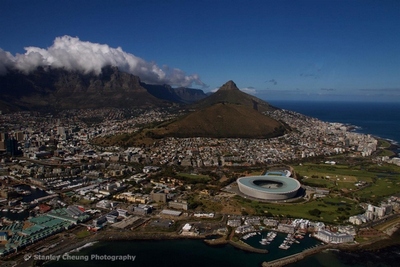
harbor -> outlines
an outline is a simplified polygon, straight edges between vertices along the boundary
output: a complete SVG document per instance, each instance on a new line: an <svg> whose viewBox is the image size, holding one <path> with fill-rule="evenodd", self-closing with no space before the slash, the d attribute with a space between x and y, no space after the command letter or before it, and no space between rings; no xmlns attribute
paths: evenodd
<svg viewBox="0 0 400 267"><path fill-rule="evenodd" d="M250 246L257 249L264 249L268 250L268 253L265 257L265 261L270 261L275 260L293 255L325 244L308 235L296 233L297 234L292 234L282 233L274 231L263 231L259 234L257 233L251 235L243 241Z"/></svg>
<svg viewBox="0 0 400 267"><path fill-rule="evenodd" d="M138 266L150 266L165 265L165 260L169 261L167 266L200 266L199 264L210 266L262 266L263 262L272 263L272 266L279 266L280 261L292 262L304 253L311 254L317 248L319 250L323 249L322 243L308 236L301 240L299 244L295 243L287 250L278 249L278 247L286 237L287 234L278 233L275 239L268 245L261 245L259 242L263 233L248 238L245 243L240 240L240 242L232 242L215 246L211 246L199 239L146 240L99 241L92 246L83 248L73 255L85 255L100 254L117 255L128 254L137 255L135 262ZM49 266L84 266L88 262L74 261L63 261L49 262ZM190 247L190 258L184 256L187 247ZM156 250L158 254L157 258L148 256ZM100 266L107 266L108 262L95 262ZM120 266L132 266L125 262L119 262ZM253 250L243 248L249 248L253 247ZM170 257L170 255L176 255L176 257ZM268 234L264 232L265 237ZM268 253L264 252L268 249Z"/></svg>

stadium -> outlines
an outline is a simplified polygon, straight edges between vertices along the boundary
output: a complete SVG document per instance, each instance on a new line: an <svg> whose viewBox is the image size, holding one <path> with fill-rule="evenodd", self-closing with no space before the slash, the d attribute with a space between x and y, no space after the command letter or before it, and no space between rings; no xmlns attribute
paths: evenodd
<svg viewBox="0 0 400 267"><path fill-rule="evenodd" d="M295 197L301 186L301 184L295 179L284 176L272 175L268 175L264 176L250 176L238 178L237 182L240 192L247 196L263 200L275 201L282 200L286 200Z"/></svg>

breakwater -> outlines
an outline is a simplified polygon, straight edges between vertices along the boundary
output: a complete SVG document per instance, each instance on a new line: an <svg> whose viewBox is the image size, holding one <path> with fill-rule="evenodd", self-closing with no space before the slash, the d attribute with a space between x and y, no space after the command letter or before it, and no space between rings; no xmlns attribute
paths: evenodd
<svg viewBox="0 0 400 267"><path fill-rule="evenodd" d="M238 242L230 241L227 242L231 245L233 245L232 246L245 251L251 252L264 254L268 253L268 250L264 249L261 249L255 248L247 244L240 240Z"/></svg>
<svg viewBox="0 0 400 267"><path fill-rule="evenodd" d="M332 247L332 245L328 244L324 245L321 245L313 248L307 249L299 253L291 255L286 257L271 261L262 263L262 267L277 267L284 266L289 264L294 263L303 259L306 257Z"/></svg>
<svg viewBox="0 0 400 267"><path fill-rule="evenodd" d="M227 241L226 236L223 236L223 237L216 239L204 239L204 242L209 245L223 245L228 244L228 239Z"/></svg>

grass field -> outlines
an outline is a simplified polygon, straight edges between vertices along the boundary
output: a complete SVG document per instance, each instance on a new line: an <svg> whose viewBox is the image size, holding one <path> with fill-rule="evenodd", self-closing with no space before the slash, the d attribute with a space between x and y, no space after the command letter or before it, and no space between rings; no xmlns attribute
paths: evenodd
<svg viewBox="0 0 400 267"><path fill-rule="evenodd" d="M372 178L376 176L376 174L368 171L367 169L360 166L335 165L330 165L322 163L321 164L309 163L305 163L305 164L294 167L296 173L302 176L312 177L327 178L333 180L344 182L356 182L360 180L371 182Z"/></svg>
<svg viewBox="0 0 400 267"><path fill-rule="evenodd" d="M86 230L81 230L83 231L78 232L76 235L77 238L82 239L90 235L90 232Z"/></svg>
<svg viewBox="0 0 400 267"><path fill-rule="evenodd" d="M395 176L391 177L387 177L377 178L375 182L368 187L365 188L361 190L354 192L354 196L359 198L362 199L369 199L372 201L378 201L383 197L392 195L396 194L400 192L400 178L399 176Z"/></svg>
<svg viewBox="0 0 400 267"><path fill-rule="evenodd" d="M304 184L316 187L325 187L331 189L336 189L345 192L352 192L353 196L363 200L371 199L372 202L381 200L383 197L395 194L400 192L400 167L393 165L375 165L371 164L366 166L358 165L359 166L336 165L307 163L295 167L295 171L299 176L308 177L303 179ZM358 181L364 181L368 183L368 186L361 189L354 185Z"/></svg>
<svg viewBox="0 0 400 267"><path fill-rule="evenodd" d="M361 213L363 212L356 201L351 200L339 197L328 197L321 199L314 200L304 203L263 203L239 197L235 197L236 201L241 205L243 209L259 214L264 214L269 213L274 216L278 216L298 218L303 218L313 220L317 220L332 223L339 223L346 219L350 216ZM318 216L311 215L309 211L316 209L320 211L320 215Z"/></svg>

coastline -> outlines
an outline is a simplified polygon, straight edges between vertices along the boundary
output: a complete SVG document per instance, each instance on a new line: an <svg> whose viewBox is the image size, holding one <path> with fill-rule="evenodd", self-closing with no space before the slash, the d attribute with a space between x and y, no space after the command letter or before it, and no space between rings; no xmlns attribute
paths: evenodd
<svg viewBox="0 0 400 267"><path fill-rule="evenodd" d="M99 242L110 242L144 240L153 241L186 239L197 240L201 240L211 246L219 246L228 244L238 249L252 253L268 253L268 251L263 249L258 249L246 244L241 245L239 243L227 240L223 237L216 239L208 239L204 236L182 236L176 233L150 233L120 232L108 229L103 232L99 232L78 242L74 242L74 240L69 240L70 242L64 246L50 251L50 250L45 254L61 255L68 253L74 253L77 248L80 251L84 250L89 244L93 245ZM268 262L263 262L262 267L273 267L282 266L300 261L317 253L331 249L336 249L345 252L353 252L376 251L400 244L400 228L396 226L397 230L392 235L378 240L373 240L360 244L326 244L313 248L285 257Z"/></svg>

